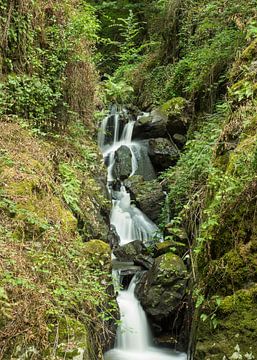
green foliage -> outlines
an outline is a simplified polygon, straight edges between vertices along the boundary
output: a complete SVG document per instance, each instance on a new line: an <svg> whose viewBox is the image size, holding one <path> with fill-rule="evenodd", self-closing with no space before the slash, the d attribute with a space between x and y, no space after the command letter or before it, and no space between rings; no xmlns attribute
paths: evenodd
<svg viewBox="0 0 257 360"><path fill-rule="evenodd" d="M127 103L131 98L133 95L133 91L134 93L133 87L129 85L128 84L125 80L116 80L115 77L109 76L108 75L108 80L105 81L105 85L106 103L115 102L113 103L123 104Z"/></svg>
<svg viewBox="0 0 257 360"><path fill-rule="evenodd" d="M26 75L20 76L10 75L2 86L2 90L5 95L4 99L5 107L5 114L16 114L21 117L37 121L43 123L46 119L51 120L55 119L56 117L54 110L61 101L62 93L54 92L47 81L38 77L34 76L31 77Z"/></svg>
<svg viewBox="0 0 257 360"><path fill-rule="evenodd" d="M183 206L187 203L191 196L196 194L201 188L208 178L210 172L215 171L211 163L211 162L216 141L220 135L222 122L230 110L228 103L224 103L217 106L217 112L212 115L206 116L199 129L193 131L193 137L187 142L185 150L175 167L171 167L163 176L169 181L169 199L173 209L177 215L182 210Z"/></svg>
<svg viewBox="0 0 257 360"><path fill-rule="evenodd" d="M87 80L91 75L92 69L88 65L92 60L92 51L94 44L98 37L99 24L95 16L93 7L86 3L80 4L76 1L72 4L67 2L63 3L58 1L50 5L46 11L43 2L29 0L24 6L18 3L13 6L9 4L4 6L0 26L3 34L1 48L1 56L2 60L0 68L1 81L0 86L1 90L0 101L0 115L15 115L22 117L38 127L50 128L64 128L69 120L74 119L70 114L74 109L70 100L72 91L67 86L73 76L73 82L77 81L73 72L66 70L76 66L80 62L87 70ZM94 86L89 83L88 88L94 91Z"/></svg>
<svg viewBox="0 0 257 360"><path fill-rule="evenodd" d="M81 211L79 205L79 201L81 190L81 183L79 179L77 178L76 173L72 166L67 163L61 163L59 166L59 170L62 180L62 193L65 201L70 208L76 213L81 213Z"/></svg>
<svg viewBox="0 0 257 360"><path fill-rule="evenodd" d="M125 65L134 64L139 60L139 55L141 48L136 46L136 40L140 32L140 23L136 21L135 14L130 9L128 18L124 19L119 19L120 23L119 25L120 30L120 34L122 38L122 41L120 45L120 53L117 55L119 56L121 65Z"/></svg>

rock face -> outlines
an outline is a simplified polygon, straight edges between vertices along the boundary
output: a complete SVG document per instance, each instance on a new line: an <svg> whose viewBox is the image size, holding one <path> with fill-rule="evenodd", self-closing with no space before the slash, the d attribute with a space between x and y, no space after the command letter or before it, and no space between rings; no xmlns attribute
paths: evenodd
<svg viewBox="0 0 257 360"><path fill-rule="evenodd" d="M179 151L176 145L169 140L165 138L158 138L154 139L150 139L149 142L149 155L154 167L157 171L162 171L173 165L175 165L179 157Z"/></svg>
<svg viewBox="0 0 257 360"><path fill-rule="evenodd" d="M161 212L163 204L165 198L165 194L163 193L162 186L156 180L150 181L144 181L143 177L135 175L125 181L124 184L131 194L132 199L136 201L137 206L154 222L158 222Z"/></svg>
<svg viewBox="0 0 257 360"><path fill-rule="evenodd" d="M149 157L148 150L148 143L147 146L141 146L143 145L142 143L139 147L137 144L132 147L132 149L135 158L137 162L137 168L135 172L134 171L134 175L139 175L143 176L144 180L150 181L156 178L156 175L155 170L151 161Z"/></svg>
<svg viewBox="0 0 257 360"><path fill-rule="evenodd" d="M118 179L123 180L129 177L132 171L132 167L131 160L132 155L130 150L128 146L122 145L115 153L115 163L113 168L113 172L114 178Z"/></svg>
<svg viewBox="0 0 257 360"><path fill-rule="evenodd" d="M166 136L166 129L168 121L168 117L163 113L157 109L156 109L151 112L151 113L141 117L138 119L134 127L133 136L133 138L138 139L145 139L161 137Z"/></svg>
<svg viewBox="0 0 257 360"><path fill-rule="evenodd" d="M175 312L182 299L185 294L185 290L187 281L187 270L182 260L176 255L172 253L169 253L162 255L155 259L153 266L142 278L136 289L136 293L146 312L157 322Z"/></svg>
<svg viewBox="0 0 257 360"><path fill-rule="evenodd" d="M191 112L187 100L181 97L174 97L165 103L161 106L160 111L166 115L168 119L167 122L167 130L171 136L178 134L185 135L187 131L189 121Z"/></svg>
<svg viewBox="0 0 257 360"><path fill-rule="evenodd" d="M188 325L190 322L188 317L189 315L188 309L189 303L186 293L187 277L188 277L186 268L180 257L172 253L167 253L156 258L153 265L150 270L144 273L136 288L136 294L147 314L151 323L155 341L158 344L162 344L175 347L179 350L186 351L189 331Z"/></svg>
<svg viewBox="0 0 257 360"><path fill-rule="evenodd" d="M142 253L145 252L146 249L143 243L139 240L136 240L122 246L116 246L113 251L114 255L116 256L119 261L134 261L135 258Z"/></svg>
<svg viewBox="0 0 257 360"><path fill-rule="evenodd" d="M118 246L119 242L120 242L120 238L118 234L117 233L115 226L111 225L109 230L107 238L107 242L110 246L112 248L116 246Z"/></svg>

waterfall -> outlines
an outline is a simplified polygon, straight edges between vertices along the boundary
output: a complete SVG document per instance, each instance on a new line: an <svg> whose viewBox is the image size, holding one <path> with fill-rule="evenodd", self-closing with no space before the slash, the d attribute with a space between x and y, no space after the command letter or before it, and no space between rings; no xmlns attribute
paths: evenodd
<svg viewBox="0 0 257 360"><path fill-rule="evenodd" d="M156 236L160 237L157 226L141 211L136 206L132 204L130 195L122 183L119 190L112 189L112 183L116 180L113 171L116 159L115 154L120 147L125 145L131 152L131 176L139 172L143 173L146 180L153 178L154 174L154 170L149 159L147 149L143 143L133 141L132 137L135 121L130 120L125 124L121 123L121 114L114 107L110 114L102 122L98 138L99 146L103 154L104 160L108 170L107 177L110 193L113 196L110 223L115 227L120 239L120 245L124 245L134 240L140 240L146 244L151 242ZM107 352L104 356L105 360L172 360L178 359L185 360L187 355L167 349L157 348L153 346L150 328L147 319L146 315L140 303L135 296L135 289L137 281L137 273L131 281L127 290L120 290L117 299L121 316L121 322L117 332L115 348ZM120 281L119 270L115 270L113 274L115 284Z"/></svg>

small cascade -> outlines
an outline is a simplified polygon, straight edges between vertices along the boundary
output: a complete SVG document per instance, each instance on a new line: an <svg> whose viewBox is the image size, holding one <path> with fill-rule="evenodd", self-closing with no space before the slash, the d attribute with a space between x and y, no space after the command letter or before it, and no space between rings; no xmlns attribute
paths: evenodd
<svg viewBox="0 0 257 360"><path fill-rule="evenodd" d="M114 226L119 237L121 246L135 240L140 240L147 245L158 235L158 227L141 211L131 202L130 194L126 190L125 186L121 183L119 190L113 188L113 183L117 180L114 175L114 169L116 162L116 153L122 146L126 146L131 152L131 171L130 176L139 173L143 175L146 180L153 178L155 174L148 155L148 151L146 147L143 143L132 141L132 137L135 121L130 119L126 124L121 123L121 116L127 111L118 112L114 107L110 114L103 120L99 134L99 146L102 151L104 159L108 169L108 187L113 199L110 223ZM173 360L177 359L186 360L186 355L166 349L157 348L153 346L150 328L147 319L146 315L140 303L135 296L135 289L138 277L137 273L132 279L127 290L120 290L117 300L120 309L121 319L121 323L118 329L115 348L109 351L105 355L105 360ZM117 266L124 270L125 263L120 263L116 261L115 265L117 270L112 271L115 285L120 282L120 270Z"/></svg>
<svg viewBox="0 0 257 360"><path fill-rule="evenodd" d="M136 274L130 284L128 290L124 291L120 291L120 293L117 299L120 308L121 314L121 320L122 322L118 330L117 335L117 348L125 351L128 349L134 349L135 352L141 352L146 351L151 344L151 336L148 325L146 316L139 302L136 298L134 294L135 287L137 282ZM131 316L127 316L128 313Z"/></svg>
<svg viewBox="0 0 257 360"><path fill-rule="evenodd" d="M117 232L120 238L120 245L126 244L134 240L140 240L144 242L148 242L153 240L154 236L158 236L158 228L151 220L147 218L145 214L136 207L131 204L130 194L126 190L122 185L120 191L116 193L116 200L113 200L113 208L111 214L111 224L115 226Z"/></svg>

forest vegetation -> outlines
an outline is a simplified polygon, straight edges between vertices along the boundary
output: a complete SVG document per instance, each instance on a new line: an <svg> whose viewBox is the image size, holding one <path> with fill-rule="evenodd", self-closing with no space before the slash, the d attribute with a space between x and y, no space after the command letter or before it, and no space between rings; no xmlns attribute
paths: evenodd
<svg viewBox="0 0 257 360"><path fill-rule="evenodd" d="M183 259L190 271L188 291L189 305L194 308L188 341L191 359L253 359L257 357L257 227L256 210L257 188L257 0L142 0L93 1L67 0L0 0L0 359L73 359L83 348L85 360L103 359L103 354L113 341L117 311L111 280L111 249L108 243L108 218L111 206L104 187L105 170L97 144L97 125L112 103L146 111L156 109L166 116L181 122L185 128L185 143L176 164L159 173L159 180L169 195L159 225L167 240L182 241L186 249ZM177 253L173 245L170 251Z"/></svg>

